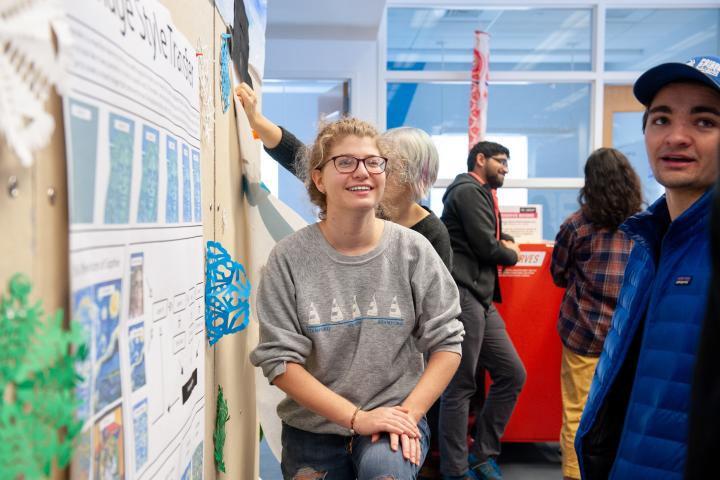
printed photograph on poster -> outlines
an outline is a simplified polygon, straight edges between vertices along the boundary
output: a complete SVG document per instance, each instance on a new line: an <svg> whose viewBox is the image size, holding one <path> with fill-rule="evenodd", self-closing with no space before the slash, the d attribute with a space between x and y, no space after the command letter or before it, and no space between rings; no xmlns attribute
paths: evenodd
<svg viewBox="0 0 720 480"><path fill-rule="evenodd" d="M132 175L134 131L134 120L115 114L110 114L110 121L109 131L110 143L109 147L110 155L110 174L107 184L105 203L105 224L126 224L129 220Z"/></svg>
<svg viewBox="0 0 720 480"><path fill-rule="evenodd" d="M91 460L93 455L92 444L92 429L88 428L80 433L76 439L73 455L70 468L72 472L72 478L76 480L89 480L91 477L91 473L92 465Z"/></svg>
<svg viewBox="0 0 720 480"><path fill-rule="evenodd" d="M179 220L179 184L178 153L177 140L169 135L166 138L166 219L166 223L177 223Z"/></svg>
<svg viewBox="0 0 720 480"><path fill-rule="evenodd" d="M93 392L93 412L97 413L111 403L120 398L121 390L119 340L121 301L121 279L101 283L95 286L95 302L98 315L93 322L94 341Z"/></svg>
<svg viewBox="0 0 720 480"><path fill-rule="evenodd" d="M135 452L135 472L140 472L147 461L148 457L148 414L147 399L144 399L133 407L133 425Z"/></svg>
<svg viewBox="0 0 720 480"><path fill-rule="evenodd" d="M192 471L191 480L202 480L203 470L203 442L200 442L196 448L193 454L192 459Z"/></svg>
<svg viewBox="0 0 720 480"><path fill-rule="evenodd" d="M143 322L130 326L128 334L129 344L130 363L132 391L133 392L146 385L145 350L145 333L144 324Z"/></svg>
<svg viewBox="0 0 720 480"><path fill-rule="evenodd" d="M96 165L98 140L98 108L87 103L81 102L70 98L70 122L65 126L67 134L71 137L71 152L68 158L68 165L70 172L69 179L70 222L74 224L79 223L90 224L94 222Z"/></svg>
<svg viewBox="0 0 720 480"><path fill-rule="evenodd" d="M125 478L125 469L123 451L123 432L122 411L121 407L117 407L96 423L93 431L94 447L94 479L111 480L121 480Z"/></svg>
<svg viewBox="0 0 720 480"><path fill-rule="evenodd" d="M95 301L94 287L90 286L79 290L73 293L72 298L72 309L74 316L74 320L81 326L85 344L91 347L91 341L94 324L99 317L97 305ZM77 418L83 421L88 420L91 416L92 368L92 359L90 353L85 360L77 364L77 372L83 379L79 384L76 390L76 395L79 402L77 410Z"/></svg>
<svg viewBox="0 0 720 480"><path fill-rule="evenodd" d="M144 253L133 253L130 258L130 287L129 310L129 318L132 319L138 318L144 314L144 285L143 281L144 269Z"/></svg>
<svg viewBox="0 0 720 480"><path fill-rule="evenodd" d="M503 232L512 236L516 243L522 244L533 243L540 243L544 242L542 232L543 225L542 214L542 205L536 204L537 205L515 206L500 206L500 211L502 219L502 228Z"/></svg>
<svg viewBox="0 0 720 480"><path fill-rule="evenodd" d="M142 175L140 187L140 196L138 206L137 223L157 223L158 201L159 173L159 131L149 126L144 126L142 140Z"/></svg>

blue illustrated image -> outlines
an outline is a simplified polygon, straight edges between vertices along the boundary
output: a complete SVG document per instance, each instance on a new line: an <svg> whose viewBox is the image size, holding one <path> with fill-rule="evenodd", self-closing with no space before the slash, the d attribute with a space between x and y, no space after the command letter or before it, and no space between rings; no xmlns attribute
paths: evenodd
<svg viewBox="0 0 720 480"><path fill-rule="evenodd" d="M74 320L82 327L85 345L91 345L92 327L98 317L97 308L94 297L94 287L90 286L79 290L73 293L72 311ZM91 415L91 405L90 400L92 387L91 382L92 364L89 356L83 361L78 363L76 368L78 373L83 379L76 388L76 393L79 403L76 413L79 420L86 421Z"/></svg>
<svg viewBox="0 0 720 480"><path fill-rule="evenodd" d="M135 405L133 409L133 426L135 450L135 469L137 473L144 465L147 461L148 457L148 416L147 412L148 408L148 404L147 399L145 399Z"/></svg>
<svg viewBox="0 0 720 480"><path fill-rule="evenodd" d="M166 223L177 223L179 219L178 209L179 207L179 193L178 162L177 141L173 138L168 136L166 140L166 162L167 178L166 201Z"/></svg>
<svg viewBox="0 0 720 480"><path fill-rule="evenodd" d="M97 312L93 325L94 349L93 408L94 413L100 412L103 408L120 398L121 394L120 362L118 345L119 341L121 302L121 280L115 280L95 285L94 295Z"/></svg>
<svg viewBox="0 0 720 480"><path fill-rule="evenodd" d="M134 127L134 121L111 113L109 120L110 126L109 136L110 156L110 175L108 180L105 205L104 219L106 224L126 224L129 220L133 157Z"/></svg>
<svg viewBox="0 0 720 480"><path fill-rule="evenodd" d="M146 384L145 351L144 323L139 323L129 327L129 348L131 377L132 391L135 391Z"/></svg>
<svg viewBox="0 0 720 480"><path fill-rule="evenodd" d="M191 179L189 149L187 145L183 144L182 147L183 183L183 222L192 222L192 202Z"/></svg>
<svg viewBox="0 0 720 480"><path fill-rule="evenodd" d="M140 223L151 223L157 221L158 196L159 172L159 134L157 130L147 126L143 126L142 149L142 175L138 208L137 221Z"/></svg>
<svg viewBox="0 0 720 480"><path fill-rule="evenodd" d="M200 162L199 151L193 149L192 152L193 187L194 209L194 222L201 222L201 181Z"/></svg>

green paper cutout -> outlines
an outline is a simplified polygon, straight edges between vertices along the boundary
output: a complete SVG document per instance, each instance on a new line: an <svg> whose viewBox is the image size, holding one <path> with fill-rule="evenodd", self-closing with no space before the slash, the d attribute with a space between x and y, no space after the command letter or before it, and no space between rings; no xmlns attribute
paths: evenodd
<svg viewBox="0 0 720 480"><path fill-rule="evenodd" d="M28 298L32 288L29 278L21 274L16 274L9 280L8 295L0 295L0 468L3 478L14 479L20 478L33 479L50 476L53 459L59 468L64 468L71 461L73 441L82 428L82 422L76 419L75 411L78 404L74 390L82 378L75 371L75 363L87 357L87 347L81 344L82 335L79 327L72 322L70 331L63 329L63 312L61 308L42 322L43 310L39 301L31 304Z"/></svg>
<svg viewBox="0 0 720 480"><path fill-rule="evenodd" d="M216 413L216 423L215 430L213 434L214 446L214 457L217 470L225 473L226 471L224 460L224 447L226 436L225 424L230 420L227 403L224 397L222 387L218 384L217 410Z"/></svg>

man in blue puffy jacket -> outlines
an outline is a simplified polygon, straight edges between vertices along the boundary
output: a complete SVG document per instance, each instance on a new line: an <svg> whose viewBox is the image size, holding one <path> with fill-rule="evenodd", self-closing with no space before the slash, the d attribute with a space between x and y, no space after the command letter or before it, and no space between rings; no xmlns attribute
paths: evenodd
<svg viewBox="0 0 720 480"><path fill-rule="evenodd" d="M710 274L709 222L712 186L720 169L720 57L694 57L687 63L667 63L648 70L634 84L634 95L647 108L642 122L648 158L656 180L665 187L665 194L645 211L628 219L621 227L635 242L628 262L611 329L605 342L575 442L583 479L682 479L687 453L688 415L692 377L701 326L706 307Z"/></svg>

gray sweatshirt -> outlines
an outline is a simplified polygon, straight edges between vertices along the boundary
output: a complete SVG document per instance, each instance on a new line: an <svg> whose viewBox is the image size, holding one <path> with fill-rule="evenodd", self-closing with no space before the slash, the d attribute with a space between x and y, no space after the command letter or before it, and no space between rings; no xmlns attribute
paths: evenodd
<svg viewBox="0 0 720 480"><path fill-rule="evenodd" d="M416 385L423 371L423 352L451 351L460 354L464 330L457 318L460 312L458 290L449 272L429 242L419 233L386 221L378 247L368 253L358 256L343 256L329 245L315 223L280 241L270 254L257 293L257 312L260 323L260 343L250 356L253 365L261 367L269 382L286 371L286 361L300 364L324 385L365 410L401 404ZM349 431L308 410L287 396L278 406L279 417L289 425L309 432L348 435Z"/></svg>

